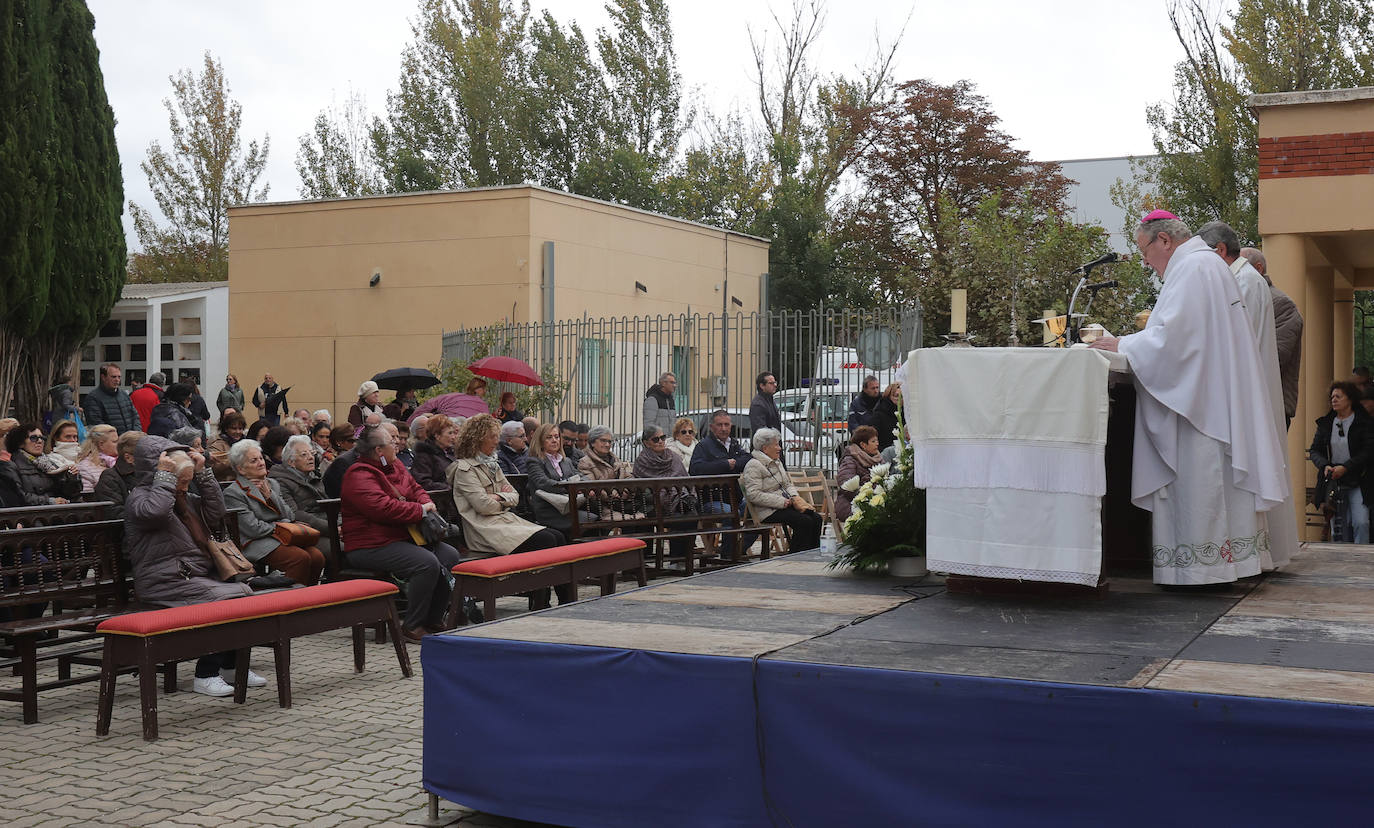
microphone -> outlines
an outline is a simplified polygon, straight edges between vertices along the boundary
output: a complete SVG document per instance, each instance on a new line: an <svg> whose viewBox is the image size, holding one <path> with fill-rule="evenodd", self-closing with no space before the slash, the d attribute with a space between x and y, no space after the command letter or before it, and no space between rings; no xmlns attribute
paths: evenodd
<svg viewBox="0 0 1374 828"><path fill-rule="evenodd" d="M1086 285L1085 289L1094 292L1103 289L1118 287L1118 280L1109 280L1103 282Z"/></svg>
<svg viewBox="0 0 1374 828"><path fill-rule="evenodd" d="M1094 268L1098 266L1117 262L1120 258L1116 252L1109 252L1101 257L1078 268L1071 272L1086 274Z"/></svg>

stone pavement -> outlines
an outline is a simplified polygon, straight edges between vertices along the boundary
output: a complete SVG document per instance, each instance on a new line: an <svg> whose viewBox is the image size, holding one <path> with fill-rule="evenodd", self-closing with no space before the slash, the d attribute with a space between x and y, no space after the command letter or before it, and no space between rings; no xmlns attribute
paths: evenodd
<svg viewBox="0 0 1374 828"><path fill-rule="evenodd" d="M292 641L292 709L278 708L270 650L255 650L253 668L269 680L266 687L250 690L244 706L190 692L193 664L181 664L178 693L159 696L159 741L142 741L136 678L125 676L119 679L110 736L95 737L97 682L60 689L40 695L38 724L22 725L18 703L0 704L0 808L7 826L225 826L396 826L419 823L426 815L427 796L421 787L422 678L418 647L410 645L416 676L406 680L400 673L391 644L368 643L367 671L353 673L349 631L341 630ZM532 823L475 813L441 800L441 818L467 826L529 827ZM526 599L509 597L498 602L498 619L524 612ZM581 599L599 594L596 587L582 586ZM0 682L17 686L17 679L5 675Z"/></svg>

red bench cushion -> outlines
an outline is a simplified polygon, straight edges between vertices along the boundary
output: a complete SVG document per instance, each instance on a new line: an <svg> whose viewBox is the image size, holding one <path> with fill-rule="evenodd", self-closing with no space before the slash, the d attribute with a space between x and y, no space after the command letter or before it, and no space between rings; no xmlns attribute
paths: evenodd
<svg viewBox="0 0 1374 828"><path fill-rule="evenodd" d="M465 562L453 567L453 573L478 577L492 578L612 555L645 547L645 541L635 538L612 537L585 543L567 545Z"/></svg>
<svg viewBox="0 0 1374 828"><path fill-rule="evenodd" d="M375 580L359 579L218 601L126 614L101 622L96 629L101 633L137 636L149 636L275 615L284 615L301 610L347 603L399 592L395 584Z"/></svg>

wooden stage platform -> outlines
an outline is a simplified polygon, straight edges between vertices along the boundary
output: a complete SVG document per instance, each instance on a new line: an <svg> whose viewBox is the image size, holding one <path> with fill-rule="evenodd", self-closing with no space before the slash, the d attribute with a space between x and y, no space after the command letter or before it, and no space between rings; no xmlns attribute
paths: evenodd
<svg viewBox="0 0 1374 828"><path fill-rule="evenodd" d="M1362 792L1374 767L1374 546L1308 544L1287 568L1214 593L1166 591L1143 579L1113 577L1106 597L1058 598L948 593L938 575L915 581L831 572L818 552L777 558L442 634L425 640L425 786L441 797L492 813L564 825L1042 825L1156 824L1158 810L1123 811L1120 804L1160 794L1193 825L1367 822ZM604 800L595 790L613 778L618 795ZM692 796L689 778L710 787L710 797Z"/></svg>
<svg viewBox="0 0 1374 828"><path fill-rule="evenodd" d="M1374 704L1374 546L1309 543L1288 568L1217 593L1166 592L1146 579L1113 577L1107 597L1062 599L946 594L939 575L915 581L834 572L815 552L779 558L458 631L452 635L727 656L1122 687L1140 687L1366 705Z"/></svg>

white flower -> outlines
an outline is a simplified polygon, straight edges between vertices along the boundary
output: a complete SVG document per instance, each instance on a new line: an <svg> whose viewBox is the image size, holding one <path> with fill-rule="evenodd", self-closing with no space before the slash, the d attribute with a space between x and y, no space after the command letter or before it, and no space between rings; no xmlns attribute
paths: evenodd
<svg viewBox="0 0 1374 828"><path fill-rule="evenodd" d="M857 475L847 479L843 484L839 485L841 489L848 492L856 492L860 487L861 483L859 478Z"/></svg>
<svg viewBox="0 0 1374 828"><path fill-rule="evenodd" d="M874 507L880 507L885 500L885 493L880 491L870 499L870 505Z"/></svg>
<svg viewBox="0 0 1374 828"><path fill-rule="evenodd" d="M852 510L851 517L846 522L846 528L852 522L856 522L861 519L863 515L863 511L856 505Z"/></svg>
<svg viewBox="0 0 1374 828"><path fill-rule="evenodd" d="M891 465L890 463L882 463L872 466L870 478L876 480L881 480L881 478L887 474L890 469Z"/></svg>
<svg viewBox="0 0 1374 828"><path fill-rule="evenodd" d="M884 485L885 485L886 490L891 491L896 485L898 481L898 477L894 475L887 478Z"/></svg>
<svg viewBox="0 0 1374 828"><path fill-rule="evenodd" d="M872 481L870 481L862 484L862 485L858 491L857 500L867 499L872 493L874 488Z"/></svg>

